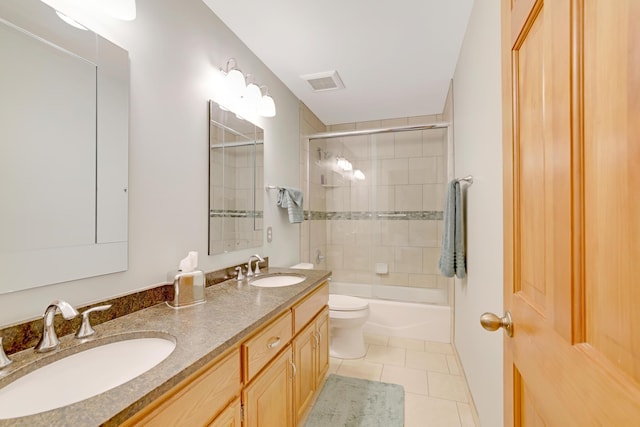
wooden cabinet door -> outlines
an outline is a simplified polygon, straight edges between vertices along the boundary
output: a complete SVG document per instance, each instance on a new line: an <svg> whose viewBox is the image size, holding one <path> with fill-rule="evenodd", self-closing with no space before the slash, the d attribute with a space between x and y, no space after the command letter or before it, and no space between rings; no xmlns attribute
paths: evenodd
<svg viewBox="0 0 640 427"><path fill-rule="evenodd" d="M640 270L640 35L640 0L502 0L504 132L504 303L513 320L513 337L504 336L505 426L639 426L640 422Z"/></svg>
<svg viewBox="0 0 640 427"><path fill-rule="evenodd" d="M292 352L290 344L286 349L269 364L243 391L244 410L245 414L244 427L269 427L273 426L284 427L293 427L293 392Z"/></svg>
<svg viewBox="0 0 640 427"><path fill-rule="evenodd" d="M233 402L219 415L216 418L208 427L241 427L241 403L239 398Z"/></svg>
<svg viewBox="0 0 640 427"><path fill-rule="evenodd" d="M330 360L329 357L329 310L327 306L318 316L316 323L316 332L318 339L318 347L316 351L317 357L316 389L319 390L329 369Z"/></svg>
<svg viewBox="0 0 640 427"><path fill-rule="evenodd" d="M293 342L294 362L296 368L296 372L294 380L294 408L296 421L300 419L311 402L314 395L317 389L316 373L317 369L317 353L316 349L317 345L317 337L315 327L315 322L313 322L300 332Z"/></svg>

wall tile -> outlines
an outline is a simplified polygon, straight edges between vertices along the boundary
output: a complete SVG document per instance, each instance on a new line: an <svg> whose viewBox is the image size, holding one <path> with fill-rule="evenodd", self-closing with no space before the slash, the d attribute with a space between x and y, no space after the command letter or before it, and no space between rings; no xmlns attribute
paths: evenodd
<svg viewBox="0 0 640 427"><path fill-rule="evenodd" d="M413 157L409 159L409 184L419 184L436 183L438 179L437 172L438 157Z"/></svg>
<svg viewBox="0 0 640 427"><path fill-rule="evenodd" d="M423 189L422 185L396 185L395 204L396 211L420 211L423 207Z"/></svg>
<svg viewBox="0 0 640 427"><path fill-rule="evenodd" d="M421 248L407 247L395 247L395 256L394 260L396 272L417 273L421 273L423 270L423 254Z"/></svg>
<svg viewBox="0 0 640 427"><path fill-rule="evenodd" d="M395 158L403 158L418 157L422 156L422 131L408 131L404 132L400 132L394 133L395 149Z"/></svg>
<svg viewBox="0 0 640 427"><path fill-rule="evenodd" d="M430 247L438 247L440 244L440 240L438 240L437 230L438 222L429 220L414 220L409 222L409 246Z"/></svg>
<svg viewBox="0 0 640 427"><path fill-rule="evenodd" d="M425 184L422 186L423 192L423 204L422 209L426 211L443 211L444 207L444 201L445 197L444 186L441 184Z"/></svg>
<svg viewBox="0 0 640 427"><path fill-rule="evenodd" d="M378 162L378 184L385 185L400 185L409 183L408 176L408 159L383 159Z"/></svg>
<svg viewBox="0 0 640 427"><path fill-rule="evenodd" d="M376 222L377 232L379 239L378 243L382 245L401 246L407 246L409 241L408 236L408 221L380 220Z"/></svg>
<svg viewBox="0 0 640 427"><path fill-rule="evenodd" d="M372 157L377 159L394 158L395 154L395 150L394 137L392 133L382 133L370 136L372 143Z"/></svg>
<svg viewBox="0 0 640 427"><path fill-rule="evenodd" d="M423 258L423 268L422 272L426 274L432 274L436 275L441 273L438 268L438 263L440 256L440 248L422 248Z"/></svg>

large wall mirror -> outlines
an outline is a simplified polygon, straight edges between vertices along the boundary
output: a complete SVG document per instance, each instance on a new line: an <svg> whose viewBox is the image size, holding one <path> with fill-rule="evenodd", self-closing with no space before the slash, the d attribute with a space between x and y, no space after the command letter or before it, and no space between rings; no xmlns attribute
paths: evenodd
<svg viewBox="0 0 640 427"><path fill-rule="evenodd" d="M210 126L209 132L209 255L235 251L242 249L263 246L263 203L264 197L263 170L263 130L252 123L237 116L233 113L220 107L216 102L210 100L209 105Z"/></svg>
<svg viewBox="0 0 640 427"><path fill-rule="evenodd" d="M92 32L63 22L52 8L37 0L3 0L0 5L0 201L0 270L4 273L0 285L0 294L8 292L127 270L129 59L126 51Z"/></svg>

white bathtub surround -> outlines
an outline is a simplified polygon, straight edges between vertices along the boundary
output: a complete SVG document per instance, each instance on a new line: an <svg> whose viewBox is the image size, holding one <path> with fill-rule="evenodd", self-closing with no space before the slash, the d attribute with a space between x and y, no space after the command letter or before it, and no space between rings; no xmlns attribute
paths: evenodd
<svg viewBox="0 0 640 427"><path fill-rule="evenodd" d="M331 281L330 286L330 293L356 296L369 303L369 317L363 327L365 334L381 335L445 343L451 343L451 310L449 306L436 304L445 304L442 293L435 289L424 289L394 286L365 285L361 284L345 283ZM385 296L401 299L401 301L382 299ZM431 302L423 303L403 302L409 300Z"/></svg>
<svg viewBox="0 0 640 427"><path fill-rule="evenodd" d="M369 303L370 315L362 330L367 334L383 335L428 341L446 343L451 343L450 329L451 313L450 307L433 305L370 299L365 299Z"/></svg>

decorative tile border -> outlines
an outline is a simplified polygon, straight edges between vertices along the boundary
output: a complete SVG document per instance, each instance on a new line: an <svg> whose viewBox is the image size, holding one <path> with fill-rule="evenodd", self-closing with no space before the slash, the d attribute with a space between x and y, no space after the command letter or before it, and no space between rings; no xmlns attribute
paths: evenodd
<svg viewBox="0 0 640 427"><path fill-rule="evenodd" d="M215 210L211 209L210 212L210 217L215 218L226 218L224 217L233 218L263 218L263 211L254 211L232 210Z"/></svg>
<svg viewBox="0 0 640 427"><path fill-rule="evenodd" d="M305 211L305 220L443 220L443 211L402 211L356 212L350 212L348 211L342 212Z"/></svg>

